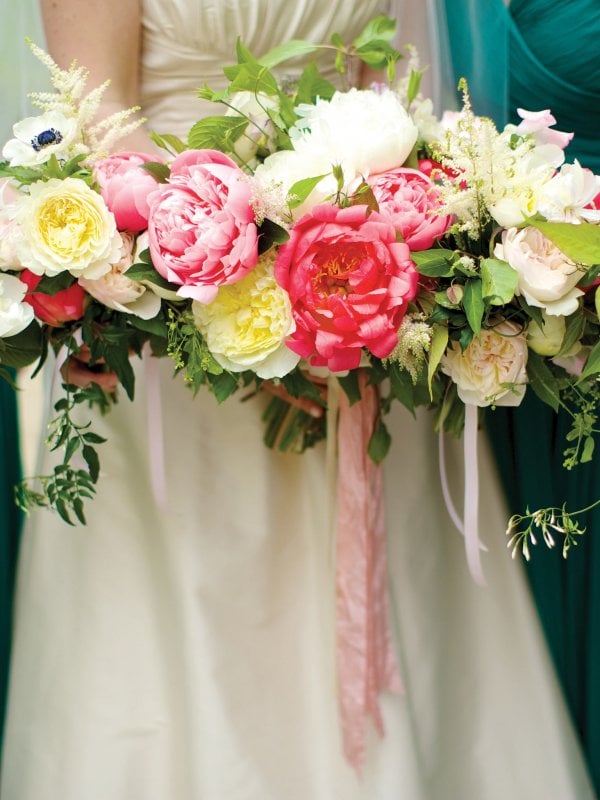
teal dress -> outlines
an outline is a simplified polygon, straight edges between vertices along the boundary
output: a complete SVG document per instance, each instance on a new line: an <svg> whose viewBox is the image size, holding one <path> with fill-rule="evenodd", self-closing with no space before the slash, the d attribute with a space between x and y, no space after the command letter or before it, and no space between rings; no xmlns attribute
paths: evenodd
<svg viewBox="0 0 600 800"><path fill-rule="evenodd" d="M14 485L18 481L20 473L16 398L15 391L6 383L0 380L0 452L3 456L0 460L0 742L2 732L5 710L10 650L12 619L13 591L21 516L14 502Z"/></svg>
<svg viewBox="0 0 600 800"><path fill-rule="evenodd" d="M576 133L567 151L567 161L577 160L600 175L600 2L596 0L512 0L508 12L500 0L446 0L455 75L474 75L471 91L475 111L493 116L499 124L517 120L515 110L518 106L530 110L551 109L558 122L557 129ZM583 520L589 533L564 562L558 549L552 552L539 545L526 568L545 631L575 724L580 732L595 786L600 790L600 509L596 509ZM569 419L566 414L556 415L529 391L523 404L517 409L499 409L488 415L489 428L512 511L565 503L574 510L585 506L600 496L600 459L567 472L561 465Z"/></svg>

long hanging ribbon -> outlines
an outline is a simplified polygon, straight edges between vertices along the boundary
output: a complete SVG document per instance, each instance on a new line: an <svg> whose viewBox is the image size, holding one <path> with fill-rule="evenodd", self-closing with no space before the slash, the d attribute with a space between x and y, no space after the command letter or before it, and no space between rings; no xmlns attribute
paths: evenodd
<svg viewBox="0 0 600 800"><path fill-rule="evenodd" d="M478 521L479 511L479 477L477 447L478 407L471 404L465 404L464 457L465 484L464 489L464 521L461 520L452 500L447 477L445 458L444 437L443 430L439 435L439 462L442 491L447 510L453 522L457 528L464 536L467 562L471 576L478 585L485 587L486 583L481 562L481 550L488 549L480 542Z"/></svg>
<svg viewBox="0 0 600 800"><path fill-rule="evenodd" d="M376 388L367 385L366 376L361 372L360 383L362 400L350 406L344 393L340 393L340 409L338 425L338 455L339 459L337 495L336 571L337 651L341 718L344 752L350 763L360 772L365 756L365 725L367 717L371 716L380 735L385 732L378 702L379 693L386 690L402 694L403 686L394 652L391 634L384 517L382 469L368 458L367 450L378 408Z"/></svg>
<svg viewBox="0 0 600 800"><path fill-rule="evenodd" d="M158 358L152 356L149 343L145 344L143 354L146 377L147 399L147 420L151 481L155 503L160 511L166 512L167 506L166 474L165 470L164 439L162 404Z"/></svg>

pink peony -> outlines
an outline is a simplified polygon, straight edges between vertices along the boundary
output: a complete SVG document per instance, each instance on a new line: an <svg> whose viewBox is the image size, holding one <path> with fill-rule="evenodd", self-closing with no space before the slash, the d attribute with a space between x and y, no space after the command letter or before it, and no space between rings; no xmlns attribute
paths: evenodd
<svg viewBox="0 0 600 800"><path fill-rule="evenodd" d="M57 327L69 321L78 320L83 316L85 295L83 288L77 282L67 289L62 290L52 295L34 291L43 277L33 273L25 268L19 275L20 280L27 285L28 291L23 300L33 307L36 318L40 321L53 327Z"/></svg>
<svg viewBox="0 0 600 800"><path fill-rule="evenodd" d="M380 359L388 356L398 342L397 332L409 301L416 295L417 277L407 244L396 242L396 231L388 218L376 212L370 214L364 204L341 209L324 203L295 223L289 241L280 248L275 267L276 280L289 293L296 330L287 341L288 348L302 357L309 358L312 366L326 366L333 371L342 371L359 367L363 346Z"/></svg>
<svg viewBox="0 0 600 800"><path fill-rule="evenodd" d="M371 176L368 180L382 212L390 216L395 227L401 234L404 240L411 250L423 250L432 247L435 241L445 233L451 224L451 217L437 214L436 210L440 204L439 196L434 185L428 177L419 171L407 168L399 168Z"/></svg>
<svg viewBox="0 0 600 800"><path fill-rule="evenodd" d="M148 195L154 191L158 185L156 181L141 165L146 162L160 160L147 154L130 152L115 154L100 160L95 164L94 175L100 186L102 197L115 218L118 230L135 232L146 230L149 210Z"/></svg>
<svg viewBox="0 0 600 800"><path fill-rule="evenodd" d="M243 173L231 159L218 151L206 150L187 150L173 161L169 183L160 185L150 199L150 215L148 229L150 250L154 266L160 274L170 282L181 285L178 295L209 303L214 299L220 285L229 284L241 279L256 265L258 257L258 235L250 202L252 189Z"/></svg>

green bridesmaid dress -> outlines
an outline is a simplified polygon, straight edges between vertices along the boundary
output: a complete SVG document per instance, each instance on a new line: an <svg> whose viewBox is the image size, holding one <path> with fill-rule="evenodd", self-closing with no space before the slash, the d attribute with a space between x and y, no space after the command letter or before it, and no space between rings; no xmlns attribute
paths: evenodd
<svg viewBox="0 0 600 800"><path fill-rule="evenodd" d="M576 133L566 153L568 162L576 159L600 175L600 0L512 0L507 11L501 0L445 0L455 75L468 77L475 111L493 116L500 125L509 120L517 122L516 107L532 110L550 108L557 119L557 129ZM596 787L600 789L600 507L587 514L584 521L588 533L564 562L558 549L551 552L539 545L526 568L545 632L576 725L580 733ZM600 457L598 449L595 462L567 471L561 465L569 419L563 412L557 416L530 391L518 409L499 409L488 415L490 433L513 512L566 502L572 510L584 507L600 496Z"/></svg>

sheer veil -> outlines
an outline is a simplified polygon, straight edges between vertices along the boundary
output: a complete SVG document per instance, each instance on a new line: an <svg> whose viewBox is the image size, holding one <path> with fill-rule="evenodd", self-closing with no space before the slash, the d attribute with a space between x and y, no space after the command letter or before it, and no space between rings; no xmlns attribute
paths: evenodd
<svg viewBox="0 0 600 800"><path fill-rule="evenodd" d="M407 44L414 45L417 49L421 66L428 67L422 82L423 94L433 99L436 112L440 113L445 109L455 108L457 104L449 43L444 0L391 0L390 5L390 15L398 20L396 46L400 49Z"/></svg>

